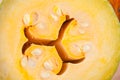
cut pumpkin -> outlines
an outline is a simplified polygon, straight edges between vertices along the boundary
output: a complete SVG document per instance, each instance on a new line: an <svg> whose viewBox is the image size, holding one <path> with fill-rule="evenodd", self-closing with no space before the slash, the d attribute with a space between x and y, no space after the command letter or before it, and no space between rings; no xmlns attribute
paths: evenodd
<svg viewBox="0 0 120 80"><path fill-rule="evenodd" d="M120 39L120 24L118 19L113 9L108 0L50 0L27 0L23 1L19 0L3 0L0 6L0 80L110 80L115 72L117 68L120 58L120 43L119 45Z"/></svg>

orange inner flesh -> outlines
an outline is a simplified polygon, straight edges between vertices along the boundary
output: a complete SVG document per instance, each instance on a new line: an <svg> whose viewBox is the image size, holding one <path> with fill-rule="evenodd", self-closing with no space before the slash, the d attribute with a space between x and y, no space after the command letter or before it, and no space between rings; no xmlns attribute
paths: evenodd
<svg viewBox="0 0 120 80"><path fill-rule="evenodd" d="M28 61L27 66L26 68L28 72L35 74L34 72L37 72L37 70L40 71L38 70L44 69L49 71L49 70L56 74L58 74L60 72L62 65L62 61L57 52L54 46L49 46L37 45L31 44L31 46L25 51L24 56L26 56ZM33 61L30 63L29 60ZM31 63L34 62L34 65ZM32 69L31 67L32 65Z"/></svg>
<svg viewBox="0 0 120 80"><path fill-rule="evenodd" d="M88 21L90 22L86 23L81 21L82 22L78 22L78 19L71 18L71 17L63 12L58 7L54 7L52 12L53 14L46 17L40 18L40 20L36 18L33 18L37 16L35 16L29 19L32 19L29 26L25 26L25 34L28 39L28 43L29 41L32 45L28 47L27 45L27 47L24 51L24 56L27 56L27 59L32 58L36 58L32 60L35 60L37 65L36 68L34 68L37 72L38 68L41 69L45 70L44 69L44 64L48 59L48 61L52 66L52 69L51 66L47 69L51 69L51 73L52 72L55 74L59 74L60 71L61 73L62 66L65 62L69 62L72 63L72 62L81 60L85 58L85 53L90 50L90 46L85 46L84 48L84 41L88 41L92 40L94 35L93 36L94 32L93 29L91 27L92 21L91 23L89 19ZM31 54L32 50L36 49L37 47L43 51L42 57L41 55L36 55L38 56L33 57L33 54ZM34 72L36 71L31 71L33 70L28 68L30 67L26 67L27 71L32 74L38 74ZM46 19L49 22L43 21L43 22L41 21ZM115 13L118 15L119 17L119 13ZM50 58L51 60L50 62L49 60ZM48 63L45 64L46 65L48 65ZM86 15L84 18L84 20L86 16L87 17ZM112 0L111 3L113 3ZM41 57L40 59L38 58ZM82 39L83 41L81 41Z"/></svg>

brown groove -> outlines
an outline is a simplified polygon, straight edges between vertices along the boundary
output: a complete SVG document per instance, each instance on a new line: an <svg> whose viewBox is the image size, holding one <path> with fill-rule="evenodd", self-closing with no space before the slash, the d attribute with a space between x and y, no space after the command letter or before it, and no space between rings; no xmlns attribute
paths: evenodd
<svg viewBox="0 0 120 80"><path fill-rule="evenodd" d="M30 47L32 43L28 41L25 43L24 44L22 48L22 53L25 54L23 53L27 50L26 49Z"/></svg>
<svg viewBox="0 0 120 80"><path fill-rule="evenodd" d="M57 75L61 75L65 72L67 68L67 64L65 63L64 62L60 71Z"/></svg>
<svg viewBox="0 0 120 80"><path fill-rule="evenodd" d="M30 35L28 31L29 27L27 28L25 28L24 31L25 35L31 43L37 44L40 45L47 45L48 47L48 44L53 40L41 39L35 38Z"/></svg>
<svg viewBox="0 0 120 80"><path fill-rule="evenodd" d="M62 25L59 31L58 38L57 40L53 41L52 41L47 45L52 46L56 44L56 43L62 39L64 34L65 30L71 21L75 19L73 18L69 19L67 19ZM66 18L69 18L67 15Z"/></svg>

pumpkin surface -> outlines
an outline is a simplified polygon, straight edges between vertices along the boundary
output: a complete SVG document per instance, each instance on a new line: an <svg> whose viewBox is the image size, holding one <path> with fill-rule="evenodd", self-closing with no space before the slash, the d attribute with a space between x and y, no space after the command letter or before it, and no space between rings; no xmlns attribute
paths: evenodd
<svg viewBox="0 0 120 80"><path fill-rule="evenodd" d="M119 63L120 57L120 43L119 45L120 39L120 24L118 19L111 5L108 0L23 0L25 1L17 0L3 0L0 5L0 80L110 80L114 74L116 70Z"/></svg>

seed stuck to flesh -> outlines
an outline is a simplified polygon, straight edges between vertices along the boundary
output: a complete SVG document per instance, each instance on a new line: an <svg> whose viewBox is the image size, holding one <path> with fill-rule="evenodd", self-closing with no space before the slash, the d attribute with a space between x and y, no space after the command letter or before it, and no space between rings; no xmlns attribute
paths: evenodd
<svg viewBox="0 0 120 80"><path fill-rule="evenodd" d="M51 17L56 21L58 21L58 16L57 16L53 14L51 14Z"/></svg>
<svg viewBox="0 0 120 80"><path fill-rule="evenodd" d="M62 10L59 8L57 8L57 12L56 10L57 15L61 16L62 14Z"/></svg>
<svg viewBox="0 0 120 80"><path fill-rule="evenodd" d="M40 75L41 75L41 78L49 78L50 76L49 72L43 71L42 71Z"/></svg>
<svg viewBox="0 0 120 80"><path fill-rule="evenodd" d="M92 47L88 44L84 44L86 45L83 45L83 52L88 52L91 48Z"/></svg>
<svg viewBox="0 0 120 80"><path fill-rule="evenodd" d="M62 14L62 10L56 6L54 8L54 12L59 16L63 15Z"/></svg>
<svg viewBox="0 0 120 80"><path fill-rule="evenodd" d="M33 55L38 56L42 54L42 51L38 48L36 49L35 49L30 53Z"/></svg>
<svg viewBox="0 0 120 80"><path fill-rule="evenodd" d="M58 21L59 17L63 15L62 12L62 10L56 6L55 6L53 10L54 11L52 15L51 13L51 17L56 21Z"/></svg>
<svg viewBox="0 0 120 80"><path fill-rule="evenodd" d="M47 60L49 61L44 62L44 65L45 69L49 70L53 70L53 64L51 60Z"/></svg>
<svg viewBox="0 0 120 80"><path fill-rule="evenodd" d="M74 45L74 47L76 51L76 52L81 53L80 47L78 45Z"/></svg>
<svg viewBox="0 0 120 80"><path fill-rule="evenodd" d="M31 16L31 21L32 25L38 24L37 23L39 18L39 14L36 12L31 13L31 14L30 18Z"/></svg>
<svg viewBox="0 0 120 80"><path fill-rule="evenodd" d="M45 27L45 25L41 23L39 23L35 26L40 29L44 29Z"/></svg>
<svg viewBox="0 0 120 80"><path fill-rule="evenodd" d="M81 52L81 50L79 46L75 44L71 46L73 47L70 48L70 51L76 55L80 54Z"/></svg>
<svg viewBox="0 0 120 80"><path fill-rule="evenodd" d="M82 25L80 26L84 27L88 27L90 25L86 22L80 24Z"/></svg>
<svg viewBox="0 0 120 80"><path fill-rule="evenodd" d="M23 67L27 66L27 57L25 56L24 55L21 61L21 66Z"/></svg>
<svg viewBox="0 0 120 80"><path fill-rule="evenodd" d="M36 65L35 61L33 59L29 58L28 61L28 66L32 68L34 68Z"/></svg>
<svg viewBox="0 0 120 80"><path fill-rule="evenodd" d="M27 13L26 13L23 18L23 21L26 26L29 26L30 24L30 15Z"/></svg>
<svg viewBox="0 0 120 80"><path fill-rule="evenodd" d="M80 34L84 34L86 32L84 30L80 29L78 30Z"/></svg>

